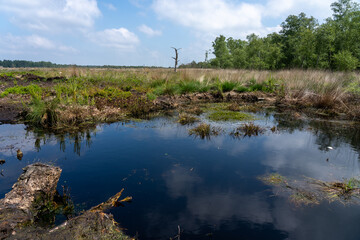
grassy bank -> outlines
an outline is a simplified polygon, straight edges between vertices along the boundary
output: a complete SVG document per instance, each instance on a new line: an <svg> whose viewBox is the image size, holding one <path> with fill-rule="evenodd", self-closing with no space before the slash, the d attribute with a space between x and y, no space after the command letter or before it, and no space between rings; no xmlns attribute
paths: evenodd
<svg viewBox="0 0 360 240"><path fill-rule="evenodd" d="M156 105L159 100L170 102L172 107L184 102L184 95L193 96L200 93L204 101L232 101L249 100L249 96L255 96L252 102L262 100L273 99L273 105L279 108L300 111L307 109L312 109L320 115L334 117L341 115L349 119L356 120L360 119L360 108L358 104L360 97L360 75L356 73L294 70L282 71L211 70L199 69L183 69L176 73L169 69L104 69L67 68L63 69L0 69L0 104L21 105L25 112L23 116L26 121L32 124L50 128L69 127L92 124L98 122L109 122L129 117L140 118L146 117L151 113L167 107ZM190 101L194 98L188 97Z"/></svg>

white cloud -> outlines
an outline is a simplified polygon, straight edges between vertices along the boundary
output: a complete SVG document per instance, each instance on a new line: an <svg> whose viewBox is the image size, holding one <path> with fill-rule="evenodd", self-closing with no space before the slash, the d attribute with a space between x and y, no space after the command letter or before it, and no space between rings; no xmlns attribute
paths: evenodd
<svg viewBox="0 0 360 240"><path fill-rule="evenodd" d="M273 19L278 22L283 21L291 14L297 15L302 12L313 16L321 21L326 18L331 16L331 10L330 5L335 0L267 0L262 3L246 3L241 1L229 0L200 0L196 1L188 0L154 0L152 6L160 19L168 19L178 24L195 30L201 34L208 34L216 35L223 34L231 36L244 38L247 34L254 33L263 36L274 31L279 31L279 26L269 26L269 20Z"/></svg>
<svg viewBox="0 0 360 240"><path fill-rule="evenodd" d="M11 14L10 20L15 24L32 30L37 30L57 32L61 30L84 29L93 26L95 18L102 14L98 8L96 0L34 0L29 1L27 0L14 0L10 1L4 0L0 0L0 11Z"/></svg>
<svg viewBox="0 0 360 240"><path fill-rule="evenodd" d="M136 7L141 8L145 8L149 0L129 0L131 4L132 4Z"/></svg>
<svg viewBox="0 0 360 240"><path fill-rule="evenodd" d="M15 36L11 34L8 34L4 36L0 36L0 50L3 52L7 52L19 53L30 50L34 49L43 50L52 50L56 52L77 52L74 48L63 45L52 41L48 39L35 34L27 36Z"/></svg>
<svg viewBox="0 0 360 240"><path fill-rule="evenodd" d="M138 27L139 31L140 31L147 35L151 37L155 36L159 36L163 34L162 33L160 30L154 30L146 25L144 24Z"/></svg>
<svg viewBox="0 0 360 240"><path fill-rule="evenodd" d="M116 11L117 9L114 5L110 3L106 3L105 5L109 10Z"/></svg>
<svg viewBox="0 0 360 240"><path fill-rule="evenodd" d="M331 16L331 11L330 4L335 0L269 0L265 6L264 11L264 15L272 17L283 17L285 21L285 19L288 15L293 14L297 15L301 12L303 12L310 16L312 15L320 20Z"/></svg>
<svg viewBox="0 0 360 240"><path fill-rule="evenodd" d="M45 38L41 37L37 35L32 35L25 38L29 45L34 47L37 48L53 49L55 48L55 44L51 41Z"/></svg>
<svg viewBox="0 0 360 240"><path fill-rule="evenodd" d="M237 28L246 29L257 28L261 28L261 8L256 4L250 4L244 3L236 4L223 0L197 0L199 1L185 0L180 1L174 0L155 0L152 6L156 13L162 18L169 19L184 26L193 28L202 31L211 32Z"/></svg>
<svg viewBox="0 0 360 240"><path fill-rule="evenodd" d="M106 29L102 31L94 33L89 34L89 38L93 41L102 46L113 48L121 50L131 50L140 42L137 36L136 35L125 28L119 28L117 29Z"/></svg>

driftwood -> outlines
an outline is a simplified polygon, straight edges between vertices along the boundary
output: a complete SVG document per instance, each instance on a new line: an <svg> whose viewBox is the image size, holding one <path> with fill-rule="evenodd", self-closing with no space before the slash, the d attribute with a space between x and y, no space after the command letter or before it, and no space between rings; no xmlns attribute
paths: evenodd
<svg viewBox="0 0 360 240"><path fill-rule="evenodd" d="M37 214L37 208L34 208L34 202L38 201L39 196L41 197L46 196L46 201L51 201L57 193L56 188L61 172L60 168L39 163L26 166L23 172L16 183L13 186L11 191L4 196L6 197L0 200L0 239L47 239L51 240L62 239L131 239L123 233L111 215L103 212L124 202L130 201L132 197L127 197L119 201L123 189L118 193L107 201L85 212L79 216L70 219L61 225L51 229L43 227L37 226L34 219Z"/></svg>

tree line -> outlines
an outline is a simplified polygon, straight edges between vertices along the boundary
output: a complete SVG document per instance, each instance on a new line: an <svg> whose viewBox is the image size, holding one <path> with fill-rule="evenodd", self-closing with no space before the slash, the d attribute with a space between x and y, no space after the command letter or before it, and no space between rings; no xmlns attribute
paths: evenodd
<svg viewBox="0 0 360 240"><path fill-rule="evenodd" d="M200 67L250 69L271 70L295 68L310 69L327 69L344 71L358 69L360 60L360 9L359 4L351 0L339 0L331 4L331 8L333 12L332 17L327 18L321 25L318 20L303 13L288 16L282 24L279 33L273 33L269 34L265 37L260 37L255 34L248 35L245 40L230 38L221 35L214 40L212 44L212 50L215 58L201 62L182 65L179 67Z"/></svg>
<svg viewBox="0 0 360 240"><path fill-rule="evenodd" d="M22 60L0 60L0 67L9 68L59 68L74 67L95 68L144 68L144 66L126 66L106 65L101 66L97 65L84 65L64 64L58 64L46 61L41 61L37 62ZM146 66L146 68L157 68L159 67L153 66Z"/></svg>

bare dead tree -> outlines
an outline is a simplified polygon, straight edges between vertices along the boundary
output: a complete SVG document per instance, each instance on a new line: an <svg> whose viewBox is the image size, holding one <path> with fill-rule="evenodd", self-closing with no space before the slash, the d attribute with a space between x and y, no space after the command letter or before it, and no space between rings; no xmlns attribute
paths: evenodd
<svg viewBox="0 0 360 240"><path fill-rule="evenodd" d="M182 48L178 48L178 49L174 47L172 47L175 51L175 57L172 58L175 60L175 66L174 71L177 72L177 66L179 61L178 60L178 51Z"/></svg>

